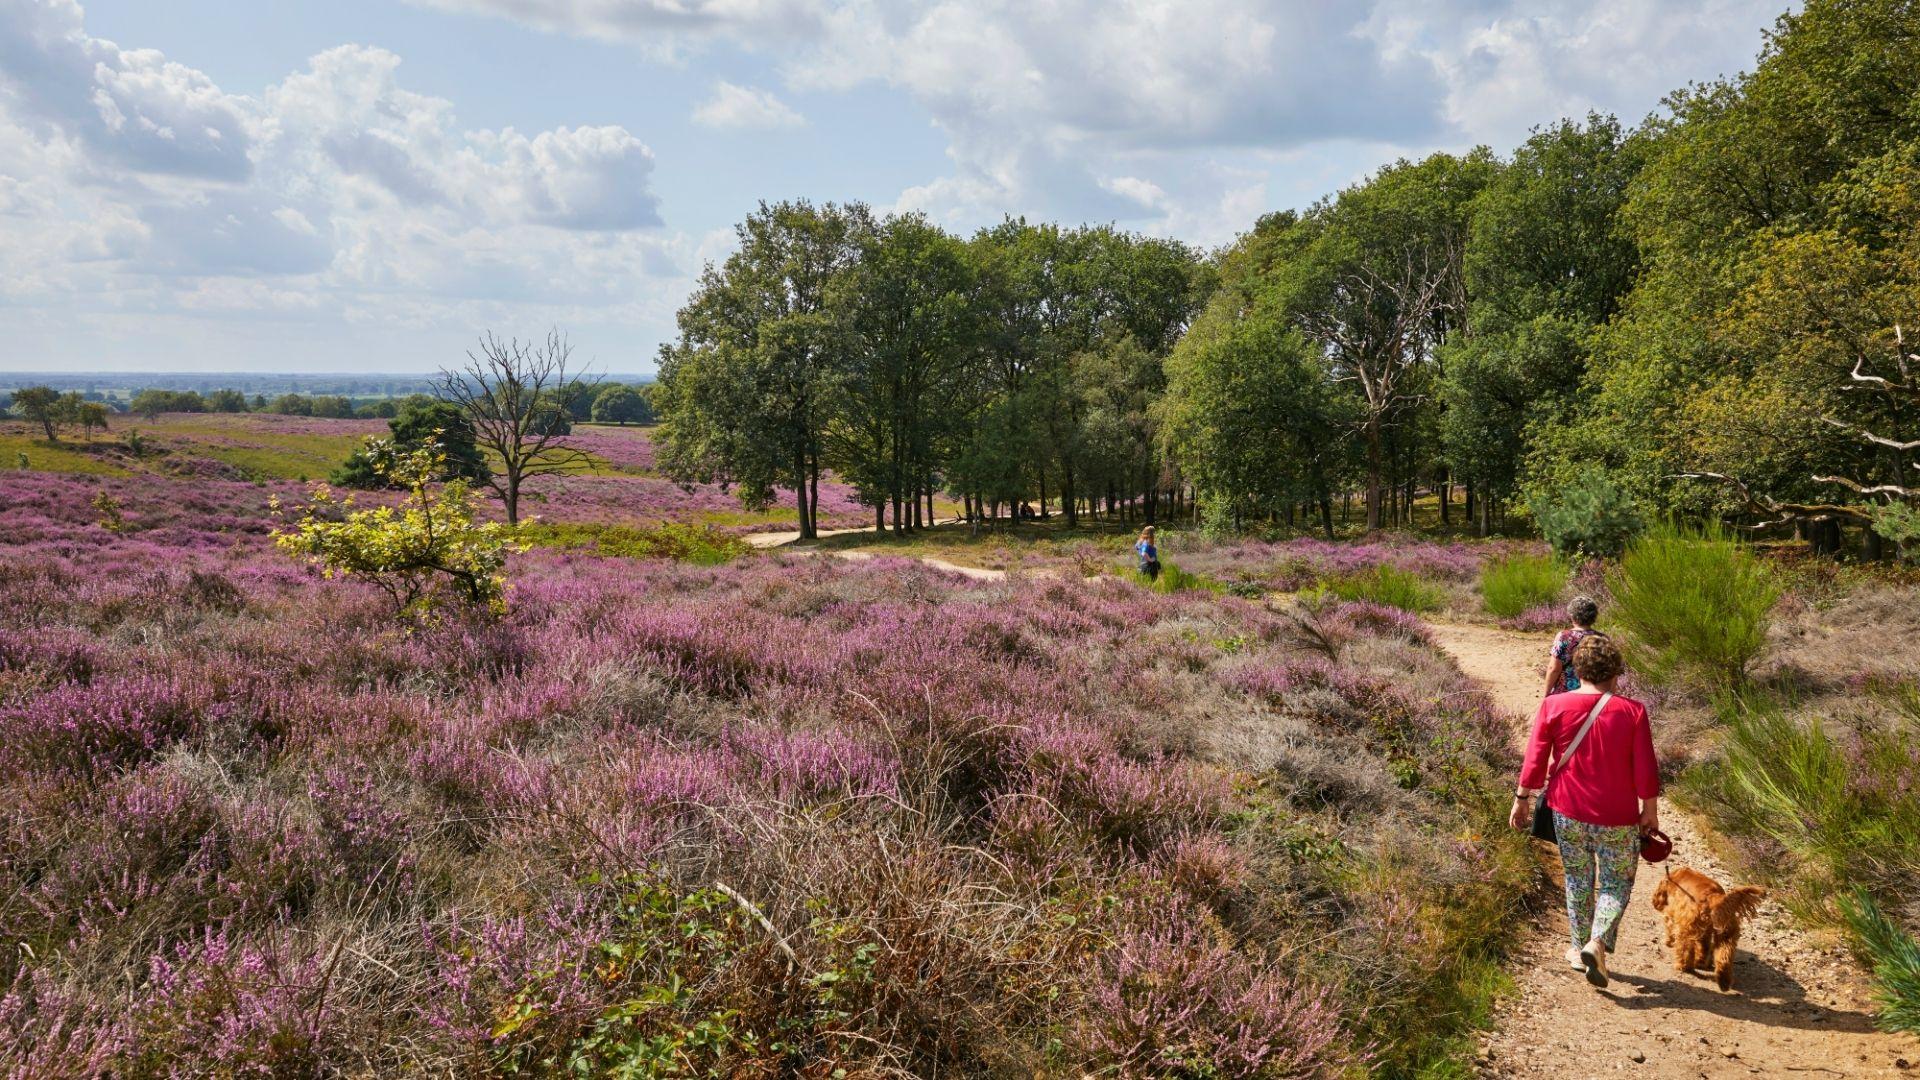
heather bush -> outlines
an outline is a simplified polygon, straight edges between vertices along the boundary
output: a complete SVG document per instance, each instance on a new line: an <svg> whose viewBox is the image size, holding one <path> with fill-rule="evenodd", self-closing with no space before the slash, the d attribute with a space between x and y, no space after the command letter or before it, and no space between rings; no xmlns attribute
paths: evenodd
<svg viewBox="0 0 1920 1080"><path fill-rule="evenodd" d="M781 554L712 565L556 545L506 555L515 602L496 616L449 606L434 621L395 624L385 593L282 558L264 504L287 488L222 480L20 474L0 482L0 939L29 944L0 954L0 1070L29 1075L457 1074L638 1069L662 1058L740 1076L837 1067L852 1075L1150 1072L1199 1063L1236 1075L1338 1075L1366 1065L1409 1071L1447 1051L1428 1036L1457 1013L1473 955L1496 949L1505 921L1491 913L1525 881L1492 801L1510 764L1504 732L1447 670L1416 619L1396 608L1338 600L1285 612L1200 588L1161 593L1115 579L976 582L898 558L860 564ZM561 522L641 526L610 497ZM127 529L104 533L90 500L104 490L122 503ZM1413 973L1389 960L1418 939L1436 960ZM1408 566L1463 556L1399 545ZM651 483L622 473L573 481Z"/></svg>
<svg viewBox="0 0 1920 1080"><path fill-rule="evenodd" d="M1612 601L1606 612L1612 624L1628 636L1630 665L1644 678L1657 685L1690 675L1712 687L1731 688L1744 681L1749 664L1765 649L1772 610L1780 592L1767 566L1715 525L1697 534L1672 526L1659 527L1634 542L1607 580Z"/></svg>
<svg viewBox="0 0 1920 1080"><path fill-rule="evenodd" d="M1516 619L1531 610L1552 605L1566 586L1568 572L1564 563L1550 555L1518 553L1486 562L1481 574L1480 589L1487 611L1500 619Z"/></svg>

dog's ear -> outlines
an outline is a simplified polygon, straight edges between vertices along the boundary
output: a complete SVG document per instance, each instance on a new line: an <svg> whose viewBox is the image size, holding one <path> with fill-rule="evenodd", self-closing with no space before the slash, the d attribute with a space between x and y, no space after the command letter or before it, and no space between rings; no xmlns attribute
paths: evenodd
<svg viewBox="0 0 1920 1080"><path fill-rule="evenodd" d="M1665 911L1667 904L1671 884L1670 880L1663 880L1653 893L1650 901L1653 908L1658 911Z"/></svg>

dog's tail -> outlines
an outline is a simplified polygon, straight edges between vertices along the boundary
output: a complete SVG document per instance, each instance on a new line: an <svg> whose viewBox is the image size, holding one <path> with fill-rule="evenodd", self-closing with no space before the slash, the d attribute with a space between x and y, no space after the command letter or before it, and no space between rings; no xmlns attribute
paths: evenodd
<svg viewBox="0 0 1920 1080"><path fill-rule="evenodd" d="M1765 888L1754 886L1741 886L1709 900L1708 907L1712 924L1717 933L1737 932L1740 920L1752 914L1759 904L1768 895Z"/></svg>

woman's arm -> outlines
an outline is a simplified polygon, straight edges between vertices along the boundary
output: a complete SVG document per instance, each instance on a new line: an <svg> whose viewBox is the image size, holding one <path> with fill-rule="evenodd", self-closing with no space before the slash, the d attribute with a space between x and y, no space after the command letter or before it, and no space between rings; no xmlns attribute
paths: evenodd
<svg viewBox="0 0 1920 1080"><path fill-rule="evenodd" d="M1535 716L1517 783L1516 795L1510 811L1509 822L1515 829L1524 829L1531 820L1536 800L1545 784L1552 747L1551 733L1552 717L1543 701Z"/></svg>
<svg viewBox="0 0 1920 1080"><path fill-rule="evenodd" d="M1658 800L1661 788L1657 756L1651 732L1650 719L1643 706L1639 715L1634 746L1634 782L1641 805L1639 827L1644 832L1657 830L1659 826Z"/></svg>
<svg viewBox="0 0 1920 1080"><path fill-rule="evenodd" d="M1546 677L1544 696L1549 696L1563 691L1566 668L1566 661L1561 655L1561 646L1566 634L1564 630L1555 635L1549 650L1550 664Z"/></svg>

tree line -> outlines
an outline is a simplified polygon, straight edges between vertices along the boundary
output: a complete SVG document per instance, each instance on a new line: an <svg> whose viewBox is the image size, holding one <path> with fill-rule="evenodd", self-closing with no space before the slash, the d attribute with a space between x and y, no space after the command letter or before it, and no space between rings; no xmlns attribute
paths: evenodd
<svg viewBox="0 0 1920 1080"><path fill-rule="evenodd" d="M15 390L0 407L41 426L48 440L56 442L61 430L71 427L108 429L107 418L119 411L153 420L164 413L256 413L336 419L393 419L438 400L433 394L419 394L358 400L342 395L279 394L271 398L259 393L250 398L239 390L223 389L206 392L148 388L135 392L123 410L103 399L89 399L76 390L61 394L43 385ZM576 382L565 394L570 421L616 424L650 424L656 420L650 383Z"/></svg>
<svg viewBox="0 0 1920 1080"><path fill-rule="evenodd" d="M738 251L703 275L659 361L664 464L681 479L730 483L755 505L788 491L811 535L819 475L828 470L852 484L880 528L911 529L929 521L933 494L944 491L978 519L1055 508L1067 517L1135 508L1146 521L1180 508L1221 529L1292 526L1333 532L1334 506L1357 500L1369 528L1410 522L1415 498L1434 493L1441 518L1490 533L1511 520L1676 513L1798 530L1832 551L1852 525L1869 556L1919 535L1914 451L1920 448L1920 372L1904 338L1920 318L1919 9L1898 0L1813 0L1775 24L1752 72L1682 89L1637 127L1600 114L1545 125L1505 157L1485 148L1396 163L1300 212L1271 213L1218 253L1104 227L1067 228L1012 219L963 239L913 214L879 217L862 205L766 204L738 227Z"/></svg>
<svg viewBox="0 0 1920 1080"><path fill-rule="evenodd" d="M1135 510L1149 520L1178 499L1179 486L1154 436L1151 408L1163 390L1164 359L1211 290L1212 271L1198 252L1180 242L1137 236L1105 226L1071 229L1012 220L962 240L914 213L878 217L865 205L763 204L738 230L739 249L719 266L709 267L679 317L680 336L661 351L656 400L662 414L662 465L681 480L735 485L748 505L768 505L782 489L794 498L803 537L815 535L819 478L831 470L873 509L876 529L912 530L932 523L936 493L947 492L976 520L1061 511L1072 524L1082 514Z"/></svg>

